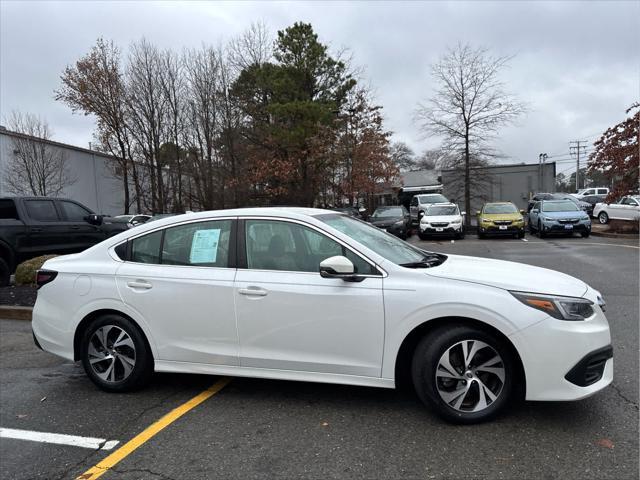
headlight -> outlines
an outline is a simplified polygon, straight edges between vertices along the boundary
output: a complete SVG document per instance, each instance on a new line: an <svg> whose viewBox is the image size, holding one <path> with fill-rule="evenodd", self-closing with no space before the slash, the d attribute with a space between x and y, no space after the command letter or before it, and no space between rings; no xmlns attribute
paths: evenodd
<svg viewBox="0 0 640 480"><path fill-rule="evenodd" d="M456 224L456 225L461 223L461 219L456 219L452 221L451 220L451 224Z"/></svg>
<svg viewBox="0 0 640 480"><path fill-rule="evenodd" d="M491 223L491 220L487 218L481 218L481 223Z"/></svg>
<svg viewBox="0 0 640 480"><path fill-rule="evenodd" d="M524 304L528 306L544 312L555 318L562 320L575 321L580 321L590 317L595 313L592 307L593 303L587 299L579 297L570 297L535 294L523 292L510 292L513 296Z"/></svg>
<svg viewBox="0 0 640 480"><path fill-rule="evenodd" d="M400 227L404 225L404 223L401 219L400 221L395 222L393 225L397 227Z"/></svg>
<svg viewBox="0 0 640 480"><path fill-rule="evenodd" d="M524 218L521 218L516 220L515 219L514 223L519 224L525 223L524 222Z"/></svg>

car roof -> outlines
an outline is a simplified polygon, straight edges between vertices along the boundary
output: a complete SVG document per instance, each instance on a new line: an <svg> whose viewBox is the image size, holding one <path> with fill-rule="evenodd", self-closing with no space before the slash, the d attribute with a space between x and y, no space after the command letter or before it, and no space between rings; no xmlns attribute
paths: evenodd
<svg viewBox="0 0 640 480"><path fill-rule="evenodd" d="M429 207L438 206L457 206L456 204L449 202L440 202L436 203L433 203L429 205Z"/></svg>
<svg viewBox="0 0 640 480"><path fill-rule="evenodd" d="M485 206L490 205L514 205L513 202L507 201L500 201L496 202L488 202L484 204Z"/></svg>

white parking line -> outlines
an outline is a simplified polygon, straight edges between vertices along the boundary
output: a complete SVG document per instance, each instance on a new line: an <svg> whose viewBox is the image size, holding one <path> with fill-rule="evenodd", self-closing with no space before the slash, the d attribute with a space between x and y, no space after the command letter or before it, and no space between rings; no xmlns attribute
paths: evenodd
<svg viewBox="0 0 640 480"><path fill-rule="evenodd" d="M108 441L105 439L89 437L85 437L62 434L51 433L5 428L0 428L0 438L7 438L54 444L66 445L92 449L111 450L120 442L116 440L112 440Z"/></svg>

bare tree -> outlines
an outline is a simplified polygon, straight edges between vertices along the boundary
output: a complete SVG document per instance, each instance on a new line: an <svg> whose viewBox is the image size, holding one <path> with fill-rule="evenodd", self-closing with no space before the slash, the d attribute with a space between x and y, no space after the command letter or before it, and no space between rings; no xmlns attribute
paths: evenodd
<svg viewBox="0 0 640 480"><path fill-rule="evenodd" d="M438 89L426 105L420 104L417 111L417 117L425 131L443 138L443 149L450 152L457 161L454 168L461 166L464 180L465 211L470 211L473 185L474 179L472 173L473 162L485 162L498 155L490 144L500 128L514 122L527 108L504 89L504 84L499 78L499 73L508 63L511 57L494 57L484 48L474 48L467 44L459 44L454 48L449 50L432 68L432 75ZM467 215L466 220L469 226L471 217Z"/></svg>
<svg viewBox="0 0 640 480"><path fill-rule="evenodd" d="M125 116L126 92L121 66L120 51L113 43L99 38L89 53L77 61L75 65L66 67L61 77L62 85L55 93L55 98L67 104L75 112L79 111L86 115L93 115L97 118L98 128L97 136L105 150L118 159L118 167L117 172L123 181L125 214L130 210L129 171L131 167L136 187L136 200L139 213L141 207L137 172L131 159L130 144L131 140Z"/></svg>
<svg viewBox="0 0 640 480"><path fill-rule="evenodd" d="M261 65L270 61L273 56L273 37L267 26L262 22L254 22L241 34L230 41L228 46L229 54L229 65L238 72L254 65Z"/></svg>
<svg viewBox="0 0 640 480"><path fill-rule="evenodd" d="M11 137L11 147L14 157L9 159L4 181L8 191L16 195L58 196L68 187L74 184L76 179L68 169L66 163L66 156L63 150L47 143L51 136L51 132L46 121L32 114L24 114L13 111L7 122L9 129L23 135Z"/></svg>

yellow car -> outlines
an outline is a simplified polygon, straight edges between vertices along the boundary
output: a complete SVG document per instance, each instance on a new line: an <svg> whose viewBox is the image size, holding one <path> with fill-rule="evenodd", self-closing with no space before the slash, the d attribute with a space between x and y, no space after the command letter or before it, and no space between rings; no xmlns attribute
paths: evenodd
<svg viewBox="0 0 640 480"><path fill-rule="evenodd" d="M478 238L484 238L488 235L494 234L501 235L511 235L517 238L523 238L525 235L524 211L520 210L511 202L491 202L483 205L482 210L477 212L478 224Z"/></svg>

